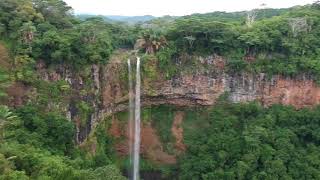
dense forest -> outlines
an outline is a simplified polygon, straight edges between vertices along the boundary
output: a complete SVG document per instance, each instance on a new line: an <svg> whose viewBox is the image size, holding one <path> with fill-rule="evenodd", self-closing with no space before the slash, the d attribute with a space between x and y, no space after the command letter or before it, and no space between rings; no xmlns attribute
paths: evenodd
<svg viewBox="0 0 320 180"><path fill-rule="evenodd" d="M158 69L168 80L184 70L177 66L177 62L185 57L216 55L226 58L226 72L236 74L244 72L257 73L264 73L270 76L277 74L286 77L294 77L304 74L320 83L320 3L283 9L258 9L247 12L237 12L233 13L217 12L179 17L166 16L143 22L130 23L107 21L102 17L96 16L85 18L80 18L74 15L71 7L61 0L0 0L0 179L8 180L37 179L125 179L126 160L118 157L113 146L115 139L104 132L108 122L99 124L93 134L98 143L96 153L91 153L75 141L76 128L74 122L70 121L58 108L48 108L49 104L65 101L65 97L72 96L73 92L67 81L48 82L41 79L36 72L37 66L41 61L48 69L64 65L76 72L85 71L87 67L94 64L106 65L114 52L118 50L133 50L145 60L156 59ZM153 165L144 159L142 170L149 171L161 171L164 178L177 177L174 179L320 179L320 107L297 109L290 106L276 105L265 107L256 102L234 104L222 96L214 107L177 107L165 106L145 108L144 113L152 112L152 120L158 130L161 141L170 142L172 138L168 130L173 119L169 112L180 110L186 113L184 128L184 141L187 147L186 151L178 157L177 164L170 166ZM8 87L18 82L36 88L35 97L18 106L8 103L11 97ZM92 111L91 107L83 101L78 101L75 106L80 109L83 116ZM152 71L145 64L143 78L152 78ZM192 65L191 70L197 70L197 66L192 62L183 62L186 67Z"/></svg>
<svg viewBox="0 0 320 180"><path fill-rule="evenodd" d="M150 114L160 134L161 139L165 142L171 142L173 137L170 134L170 125L173 120L173 113L179 111L185 111L184 134L184 141L188 148L185 154L180 157L176 167L162 167L146 166L145 169L150 170L162 170L170 178L172 175L180 177L176 179L292 179L319 179L319 166L320 162L319 151L319 107L312 109L302 109L298 111L292 107L288 107L280 105L274 105L268 108L265 108L255 102L247 104L234 104L228 102L222 98L215 107L205 108L190 108L184 109L168 106L153 107L144 110L144 114ZM165 119L167 121L159 121Z"/></svg>

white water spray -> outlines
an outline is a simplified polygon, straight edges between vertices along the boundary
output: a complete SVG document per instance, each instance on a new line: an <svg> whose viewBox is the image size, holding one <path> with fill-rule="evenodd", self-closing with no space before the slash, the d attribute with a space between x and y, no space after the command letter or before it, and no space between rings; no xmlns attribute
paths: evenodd
<svg viewBox="0 0 320 180"><path fill-rule="evenodd" d="M131 63L129 58L127 62L128 64L128 74L129 92L129 113L128 126L129 132L128 136L129 148L129 170L128 168L129 179L132 179L133 174L133 149L134 131L134 94L133 85Z"/></svg>

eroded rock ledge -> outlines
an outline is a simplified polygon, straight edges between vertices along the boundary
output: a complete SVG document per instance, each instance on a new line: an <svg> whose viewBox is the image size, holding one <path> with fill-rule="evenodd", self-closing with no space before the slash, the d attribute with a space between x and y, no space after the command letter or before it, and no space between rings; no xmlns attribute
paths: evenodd
<svg viewBox="0 0 320 180"><path fill-rule="evenodd" d="M199 75L186 75L174 79L163 81L157 81L148 87L142 87L142 101L143 105L149 105L170 104L180 106L189 106L200 105L207 106L214 105L218 98L222 95L226 93L231 101L236 103L241 102L247 102L256 100L267 106L274 104L278 104L291 105L299 109L300 108L313 106L320 103L320 87L313 80L302 75L302 77L293 79L280 76L274 76L270 79L264 74L253 75L253 74L230 75L223 73L217 76ZM126 108L127 96L127 90L123 89L118 89L114 93L110 88L102 94L108 95L103 97L105 108L107 109L111 108L115 111L120 111ZM152 92L150 93L150 88L152 88Z"/></svg>
<svg viewBox="0 0 320 180"><path fill-rule="evenodd" d="M151 80L142 73L142 106L152 105L169 104L179 106L207 106L214 105L218 98L224 94L228 94L229 99L233 102L245 102L257 100L266 106L277 103L293 106L297 108L308 107L316 105L320 103L320 87L309 77L302 75L297 78L286 78L278 75L269 78L264 74L251 74L247 73L235 74L229 74L224 71L224 67L223 58L212 56L208 58L198 58L200 63L206 63L210 70L193 73L182 73L168 80L162 77L159 72L159 76ZM107 65L93 65L88 69L92 72L86 79L78 73L74 72L67 67L61 66L48 70L39 63L38 70L41 78L47 81L55 81L64 80L69 83L76 94L72 95L68 104L64 107L66 116L77 124L77 143L83 142L97 123L105 117L117 112L123 111L128 108L128 96L127 67L126 60L117 56L113 56ZM78 111L73 103L79 99L85 101L93 108L93 113L89 116L85 125L80 125ZM83 94L78 93L88 87L91 89L90 93Z"/></svg>

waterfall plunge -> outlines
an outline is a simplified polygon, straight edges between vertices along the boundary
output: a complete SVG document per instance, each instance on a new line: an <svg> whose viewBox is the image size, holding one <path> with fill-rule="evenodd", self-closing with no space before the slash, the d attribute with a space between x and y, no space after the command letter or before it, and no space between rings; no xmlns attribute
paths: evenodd
<svg viewBox="0 0 320 180"><path fill-rule="evenodd" d="M134 92L133 87L132 76L131 63L129 58L127 62L128 64L128 75L129 93L129 117L128 121L129 131L128 139L129 145L129 170L128 168L129 179L132 179L133 167L133 151L134 129Z"/></svg>
<svg viewBox="0 0 320 180"><path fill-rule="evenodd" d="M135 180L139 180L139 164L140 156L139 158L140 152L140 91L141 87L140 66L140 59L141 58L137 57L136 72L135 97L133 94L132 72L131 67L130 59L128 60L129 86L129 123L128 121L129 127L129 145L130 163L129 178ZM133 169L130 168L133 166ZM132 101L134 100L135 102Z"/></svg>

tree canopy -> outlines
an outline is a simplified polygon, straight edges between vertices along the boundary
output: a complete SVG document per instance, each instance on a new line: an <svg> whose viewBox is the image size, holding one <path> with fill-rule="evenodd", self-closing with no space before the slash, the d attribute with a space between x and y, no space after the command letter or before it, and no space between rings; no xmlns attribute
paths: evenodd
<svg viewBox="0 0 320 180"><path fill-rule="evenodd" d="M188 111L184 128L187 151L181 158L179 162L179 173L180 179L316 179L320 178L319 169L320 160L319 153L319 112L319 107L312 109L303 109L298 111L291 107L287 107L279 105L275 105L269 108L264 108L259 105L254 103L246 104L235 104L223 103L208 110Z"/></svg>

